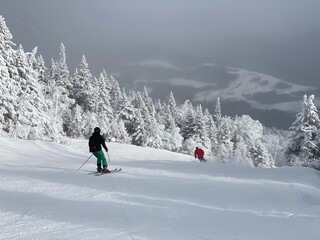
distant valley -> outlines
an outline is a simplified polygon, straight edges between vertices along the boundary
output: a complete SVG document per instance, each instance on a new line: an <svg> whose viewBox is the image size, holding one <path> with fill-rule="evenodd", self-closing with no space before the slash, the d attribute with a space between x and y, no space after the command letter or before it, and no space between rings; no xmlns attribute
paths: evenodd
<svg viewBox="0 0 320 240"><path fill-rule="evenodd" d="M145 86L150 90L150 96L154 98L164 100L172 90L177 101L180 105L187 99L191 100L194 104L201 104L212 112L214 108L217 97L220 97L223 114L233 116L247 114L269 127L276 127L282 129L288 129L291 125L295 118L295 114L301 110L302 98L303 94L316 94L316 103L319 103L320 93L320 89L314 87L298 85L264 74L241 69L213 64L203 64L182 69L166 61L156 60L151 60L138 63L128 64L122 68L121 73L115 73L120 82L125 82L127 88L138 90Z"/></svg>

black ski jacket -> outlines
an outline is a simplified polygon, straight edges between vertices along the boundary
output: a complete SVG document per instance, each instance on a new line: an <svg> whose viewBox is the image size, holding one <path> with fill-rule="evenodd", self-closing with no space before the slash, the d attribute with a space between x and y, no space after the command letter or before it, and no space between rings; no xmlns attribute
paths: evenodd
<svg viewBox="0 0 320 240"><path fill-rule="evenodd" d="M94 152L101 151L102 149L101 144L108 153L108 149L105 143L103 136L98 133L95 133L95 131L89 139L89 150L90 152Z"/></svg>

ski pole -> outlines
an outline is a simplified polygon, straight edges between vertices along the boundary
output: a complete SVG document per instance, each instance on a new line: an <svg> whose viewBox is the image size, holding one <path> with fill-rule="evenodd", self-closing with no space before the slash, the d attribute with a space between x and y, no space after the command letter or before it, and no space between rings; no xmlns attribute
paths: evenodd
<svg viewBox="0 0 320 240"><path fill-rule="evenodd" d="M92 156L94 154L91 154L89 158L79 167L80 168L75 171L78 171L84 166L87 161L88 163L88 161Z"/></svg>
<svg viewBox="0 0 320 240"><path fill-rule="evenodd" d="M107 153L108 158L110 164L111 162L110 157L108 152Z"/></svg>

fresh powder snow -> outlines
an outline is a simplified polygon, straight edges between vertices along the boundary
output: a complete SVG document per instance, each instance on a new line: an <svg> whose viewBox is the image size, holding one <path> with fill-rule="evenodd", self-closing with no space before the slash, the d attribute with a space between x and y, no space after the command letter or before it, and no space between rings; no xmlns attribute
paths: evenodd
<svg viewBox="0 0 320 240"><path fill-rule="evenodd" d="M79 171L76 171L90 155L86 140L69 140L65 145L41 141L21 140L0 136L0 239L46 240L67 239L165 240L163 239L184 240L209 239L218 240L318 240L320 236L320 173L312 168L290 167L263 169L214 162L200 163L191 156L160 150L117 143L107 143L110 158L109 169L122 168L122 172L99 176L94 175L96 164L93 156Z"/></svg>

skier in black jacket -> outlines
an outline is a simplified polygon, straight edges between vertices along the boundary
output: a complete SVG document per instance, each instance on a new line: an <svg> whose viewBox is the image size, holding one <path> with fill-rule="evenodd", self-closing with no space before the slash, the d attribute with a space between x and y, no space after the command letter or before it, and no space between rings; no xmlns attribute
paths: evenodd
<svg viewBox="0 0 320 240"><path fill-rule="evenodd" d="M100 133L101 131L99 127L95 127L92 135L89 139L89 151L93 153L93 154L97 159L97 171L99 172L103 172L107 173L110 172L107 168L108 166L107 161L103 152L102 149L101 144L107 153L108 151L108 149L105 143L105 141L103 137ZM101 162L103 167L102 169L101 167Z"/></svg>

